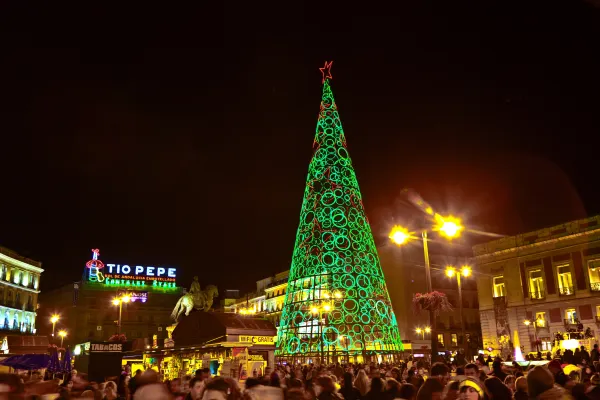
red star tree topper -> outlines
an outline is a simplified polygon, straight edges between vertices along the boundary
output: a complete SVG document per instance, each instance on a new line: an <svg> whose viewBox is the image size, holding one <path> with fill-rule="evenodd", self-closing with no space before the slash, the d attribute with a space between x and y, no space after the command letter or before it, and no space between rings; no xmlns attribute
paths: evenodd
<svg viewBox="0 0 600 400"><path fill-rule="evenodd" d="M323 84L327 79L332 79L331 70L332 63L333 61L328 62L326 61L323 68L319 68L323 76L322 81Z"/></svg>

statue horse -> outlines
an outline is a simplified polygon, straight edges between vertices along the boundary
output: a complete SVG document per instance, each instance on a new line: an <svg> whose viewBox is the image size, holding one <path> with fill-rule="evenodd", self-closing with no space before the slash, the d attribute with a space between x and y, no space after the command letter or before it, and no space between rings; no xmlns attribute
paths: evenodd
<svg viewBox="0 0 600 400"><path fill-rule="evenodd" d="M212 307L213 299L218 296L218 290L216 286L212 285L208 285L205 289L197 293L197 297L190 293L186 294L179 299L171 315L171 316L176 322L184 311L187 317L193 308L204 311L209 311Z"/></svg>

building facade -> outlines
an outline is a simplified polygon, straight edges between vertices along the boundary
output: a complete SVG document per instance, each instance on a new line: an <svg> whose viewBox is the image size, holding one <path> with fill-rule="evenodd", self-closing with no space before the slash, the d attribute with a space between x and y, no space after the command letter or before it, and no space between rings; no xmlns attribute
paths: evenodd
<svg viewBox="0 0 600 400"><path fill-rule="evenodd" d="M273 323L275 327L279 326L283 304L288 282L289 270L275 274L274 276L262 279L257 282L257 290L242 297L227 311L244 314L250 314L264 317Z"/></svg>
<svg viewBox="0 0 600 400"><path fill-rule="evenodd" d="M422 252L422 248L409 249L398 247L390 244L379 246L379 254L390 296L405 349L416 355L429 354L431 350L431 336L429 317L426 312L416 316L412 308L412 301L415 294L427 292L426 276ZM458 286L456 277L450 278L445 274L446 266L452 266L459 269L463 264L468 264L472 261L443 255L430 254L432 286L434 291L444 292L453 307L453 311L443 312L437 316L436 321L437 339L440 353L448 351L454 352L461 348L465 349L462 333L458 299ZM479 318L479 304L475 280L473 276L462 278L462 297L465 334L471 355L481 348L481 334Z"/></svg>
<svg viewBox="0 0 600 400"><path fill-rule="evenodd" d="M477 268L477 289L479 297L480 315L484 347L500 353L508 353L516 331L521 345L525 351L550 351L557 335L564 336L566 332L588 331L592 335L598 330L600 322L600 215L589 218L570 222L556 226L493 241L473 247Z"/></svg>
<svg viewBox="0 0 600 400"><path fill-rule="evenodd" d="M21 256L11 250L0 247L0 330L6 333L19 334L35 334L37 329L36 324L38 298L41 273L45 270L41 269L41 263Z"/></svg>
<svg viewBox="0 0 600 400"><path fill-rule="evenodd" d="M55 314L60 316L55 330L64 329L68 332L67 342L72 343L107 340L118 331L119 310L121 307L121 331L129 340L140 339L153 339L155 334L159 340L167 337L166 327L172 325L171 313L177 302L183 293L183 289L177 286L175 282L177 272L175 268L118 264L106 264L95 258L96 263L87 262L82 280L44 293L41 299L40 313L45 319L39 330L50 335L52 328L50 317ZM136 301L123 302L120 306L112 303L115 298L123 297L124 294L129 294L131 299L135 297Z"/></svg>

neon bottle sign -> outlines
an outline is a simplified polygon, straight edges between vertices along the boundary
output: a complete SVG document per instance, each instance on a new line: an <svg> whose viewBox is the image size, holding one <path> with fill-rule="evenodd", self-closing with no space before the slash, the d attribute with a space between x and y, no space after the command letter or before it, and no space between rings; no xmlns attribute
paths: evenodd
<svg viewBox="0 0 600 400"><path fill-rule="evenodd" d="M104 263L98 259L100 253L98 249L92 249L93 258L85 264L89 270L88 275L88 281L93 282L104 283L105 285L119 287L138 287L143 288L149 286L161 289L172 289L176 288L176 268L168 267L143 266L139 265L132 266L125 264Z"/></svg>

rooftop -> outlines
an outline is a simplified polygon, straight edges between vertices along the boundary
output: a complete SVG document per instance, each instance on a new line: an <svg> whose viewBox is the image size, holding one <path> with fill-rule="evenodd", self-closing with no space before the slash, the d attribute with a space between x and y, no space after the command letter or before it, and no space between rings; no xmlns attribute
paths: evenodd
<svg viewBox="0 0 600 400"><path fill-rule="evenodd" d="M562 238L591 231L600 229L600 215L573 221L538 230L504 238L473 246L473 252L475 256L479 256L500 251L523 246L530 245L550 240Z"/></svg>

